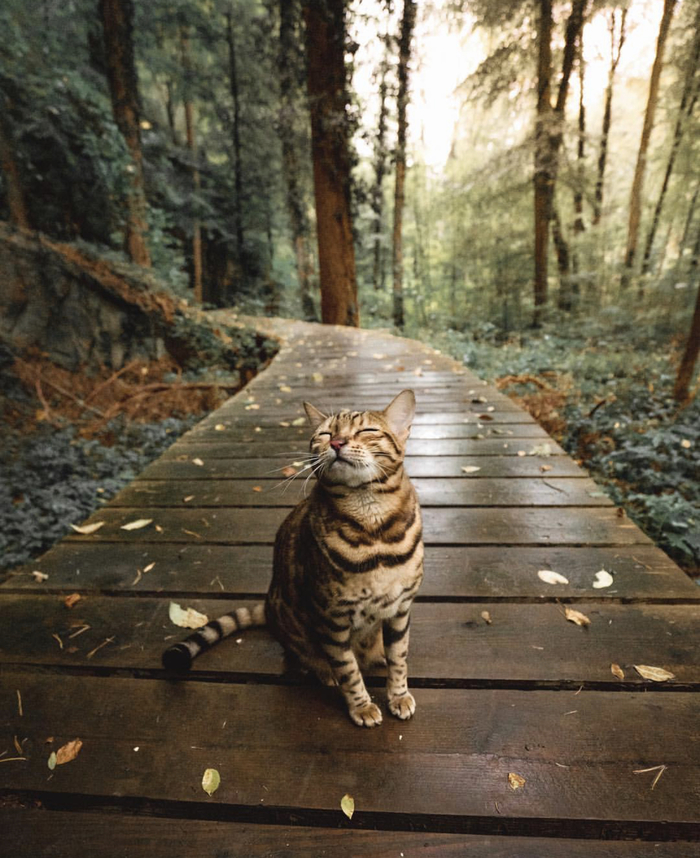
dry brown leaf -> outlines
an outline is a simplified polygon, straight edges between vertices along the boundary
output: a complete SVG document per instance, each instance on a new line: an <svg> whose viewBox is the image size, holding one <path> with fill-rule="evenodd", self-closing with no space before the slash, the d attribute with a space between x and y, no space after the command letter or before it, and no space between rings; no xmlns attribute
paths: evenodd
<svg viewBox="0 0 700 858"><path fill-rule="evenodd" d="M79 526L72 524L70 525L73 530L83 535L89 535L95 532L101 528L106 522L103 521L92 523L87 525Z"/></svg>
<svg viewBox="0 0 700 858"><path fill-rule="evenodd" d="M189 502L195 498L195 495L191 495L184 497L183 500L184 503L188 503Z"/></svg>
<svg viewBox="0 0 700 858"><path fill-rule="evenodd" d="M254 486L252 489L252 491L257 492L262 492L263 490L261 486Z"/></svg>
<svg viewBox="0 0 700 858"><path fill-rule="evenodd" d="M618 663L612 663L610 667L612 674L617 678L622 681L625 677L624 672Z"/></svg>
<svg viewBox="0 0 700 858"><path fill-rule="evenodd" d="M549 465L541 465L540 467L540 471L543 472L547 472L551 470L553 466Z"/></svg>
<svg viewBox="0 0 700 858"><path fill-rule="evenodd" d="M40 583L48 579L49 575L40 571L34 570L31 574L38 583Z"/></svg>
<svg viewBox="0 0 700 858"><path fill-rule="evenodd" d="M292 392L292 388L288 385L284 384L283 385L279 385L279 389L281 392L290 393Z"/></svg>
<svg viewBox="0 0 700 858"><path fill-rule="evenodd" d="M77 756L80 751L83 744L81 739L77 738L60 747L56 753L56 765L61 765L73 761Z"/></svg>
<svg viewBox="0 0 700 858"><path fill-rule="evenodd" d="M525 785L526 781L523 777L516 773L510 772L508 775L508 782L511 789L515 791L521 788Z"/></svg>
<svg viewBox="0 0 700 858"><path fill-rule="evenodd" d="M640 676L646 679L657 682L663 682L675 678L675 674L662 668L646 665L636 665L635 663L634 668Z"/></svg>
<svg viewBox="0 0 700 858"><path fill-rule="evenodd" d="M524 457L527 455L526 451L522 450L518 450L517 453L518 457ZM508 445L503 445L506 446Z"/></svg>
<svg viewBox="0 0 700 858"><path fill-rule="evenodd" d="M288 467L283 468L281 472L283 476L288 477L294 476L297 472L297 470L290 466L286 466Z"/></svg>
<svg viewBox="0 0 700 858"><path fill-rule="evenodd" d="M73 593L65 597L64 601L64 605L69 609L73 607L82 597L79 593Z"/></svg>
<svg viewBox="0 0 700 858"><path fill-rule="evenodd" d="M579 626L584 627L590 625L591 621L586 615L576 610L566 607L565 610L565 616L567 620Z"/></svg>

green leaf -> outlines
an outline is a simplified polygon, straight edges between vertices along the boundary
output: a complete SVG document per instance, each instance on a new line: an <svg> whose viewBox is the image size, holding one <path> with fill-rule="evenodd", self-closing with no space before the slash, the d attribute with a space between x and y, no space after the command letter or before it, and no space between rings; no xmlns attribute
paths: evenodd
<svg viewBox="0 0 700 858"><path fill-rule="evenodd" d="M202 788L210 796L217 790L220 784L220 776L218 770L211 768L205 770L202 780Z"/></svg>
<svg viewBox="0 0 700 858"><path fill-rule="evenodd" d="M341 800L340 805L343 812L348 818L348 819L352 819L353 813L354 815L355 805L354 798L348 794L345 794Z"/></svg>

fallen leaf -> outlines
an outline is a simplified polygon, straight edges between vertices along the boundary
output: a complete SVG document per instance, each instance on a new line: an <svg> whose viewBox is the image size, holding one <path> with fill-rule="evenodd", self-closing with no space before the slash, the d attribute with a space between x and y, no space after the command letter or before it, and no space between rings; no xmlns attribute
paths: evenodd
<svg viewBox="0 0 700 858"><path fill-rule="evenodd" d="M261 486L256 486L254 487L253 487L252 491L257 492L262 492L263 490Z"/></svg>
<svg viewBox="0 0 700 858"><path fill-rule="evenodd" d="M691 441L687 439L683 439L681 442L681 446L686 449L690 449L692 447L692 443Z"/></svg>
<svg viewBox="0 0 700 858"><path fill-rule="evenodd" d="M72 524L70 525L73 530L83 535L88 535L93 533L100 529L105 523L104 521L101 521L86 525L79 526Z"/></svg>
<svg viewBox="0 0 700 858"><path fill-rule="evenodd" d="M590 625L591 621L586 615L569 607L565 607L565 616L567 620L577 625L582 627Z"/></svg>
<svg viewBox="0 0 700 858"><path fill-rule="evenodd" d="M604 569L602 569L596 573L594 582L591 586L595 589L600 589L609 587L613 582L613 576Z"/></svg>
<svg viewBox="0 0 700 858"><path fill-rule="evenodd" d="M622 681L625 677L624 672L618 663L612 663L610 667L612 674L617 678Z"/></svg>
<svg viewBox="0 0 700 858"><path fill-rule="evenodd" d="M190 495L183 498L183 502L187 503L188 502L194 499L195 495Z"/></svg>
<svg viewBox="0 0 700 858"><path fill-rule="evenodd" d="M169 607L169 617L172 622L179 627L196 629L205 625L209 622L208 617L192 608L183 609L179 604L171 601Z"/></svg>
<svg viewBox="0 0 700 858"><path fill-rule="evenodd" d="M149 564L143 569L144 574L149 572L153 569L155 565L155 561L154 561Z"/></svg>
<svg viewBox="0 0 700 858"><path fill-rule="evenodd" d="M250 404L245 406L245 410L258 410L260 409L260 405L256 403L254 404ZM290 387L290 391L291 393L291 389Z"/></svg>
<svg viewBox="0 0 700 858"><path fill-rule="evenodd" d="M489 611L485 610L481 612L481 617L485 622L485 623L489 625L492 624L492 619L490 615Z"/></svg>
<svg viewBox="0 0 700 858"><path fill-rule="evenodd" d="M73 607L82 597L79 593L73 593L65 597L64 601L64 605L69 609Z"/></svg>
<svg viewBox="0 0 700 858"><path fill-rule="evenodd" d="M373 353L372 357L377 360L383 360L387 358L387 354L377 353Z"/></svg>
<svg viewBox="0 0 700 858"><path fill-rule="evenodd" d="M281 392L290 393L292 392L292 388L288 385L284 384L286 385L279 385L279 388L278 388Z"/></svg>
<svg viewBox="0 0 700 858"><path fill-rule="evenodd" d="M77 756L80 751L83 744L81 739L77 738L60 747L56 753L56 765L61 765L73 761Z"/></svg>
<svg viewBox="0 0 700 858"><path fill-rule="evenodd" d="M56 758L57 756L55 752L52 752L49 757L48 760L48 768L53 771L55 769L56 763Z"/></svg>
<svg viewBox="0 0 700 858"><path fill-rule="evenodd" d="M529 455L534 456L544 457L548 457L552 455L552 449L549 443L545 443L535 446L530 450Z"/></svg>
<svg viewBox="0 0 700 858"><path fill-rule="evenodd" d="M676 675L662 668L646 665L636 665L635 663L634 668L643 678L658 682L663 682L675 678Z"/></svg>
<svg viewBox="0 0 700 858"><path fill-rule="evenodd" d="M283 468L281 472L283 476L288 477L294 476L297 472L297 471L294 467L288 466L284 468Z"/></svg>
<svg viewBox="0 0 700 858"><path fill-rule="evenodd" d="M526 781L523 777L515 773L510 772L508 775L508 782L511 789L515 791L521 788L525 785Z"/></svg>
<svg viewBox="0 0 700 858"><path fill-rule="evenodd" d="M292 426L302 426L306 424L306 419L303 417L299 417L294 419L291 423Z"/></svg>
<svg viewBox="0 0 700 858"><path fill-rule="evenodd" d="M314 372L311 377L314 382L317 383L321 383L323 380L323 375L319 372Z"/></svg>
<svg viewBox="0 0 700 858"><path fill-rule="evenodd" d="M216 432L217 431L225 431L226 428L224 424L216 424L214 428Z"/></svg>
<svg viewBox="0 0 700 858"><path fill-rule="evenodd" d="M520 450L516 452L519 457L524 457L527 455L526 451L522 450ZM503 446L508 446L506 445L505 445Z"/></svg>
<svg viewBox="0 0 700 858"><path fill-rule="evenodd" d="M419 367L413 370L413 374L419 377L423 375L423 372L421 368Z"/></svg>
<svg viewBox="0 0 700 858"><path fill-rule="evenodd" d="M49 575L38 570L34 570L31 574L37 582L42 582L48 579Z"/></svg>
<svg viewBox="0 0 700 858"><path fill-rule="evenodd" d="M465 473L469 474L477 472L482 469L478 466L462 466L461 470Z"/></svg>
<svg viewBox="0 0 700 858"><path fill-rule="evenodd" d="M203 460L200 459L202 458L196 458L192 459L192 464L199 466L203 466L204 464Z"/></svg>
<svg viewBox="0 0 700 858"><path fill-rule="evenodd" d="M541 465L540 467L540 471L543 472L547 472L553 469L551 465Z"/></svg>
<svg viewBox="0 0 700 858"><path fill-rule="evenodd" d="M218 770L211 768L207 768L204 773L202 779L202 789L210 796L217 790L220 784L220 776Z"/></svg>
<svg viewBox="0 0 700 858"><path fill-rule="evenodd" d="M549 570L541 570L536 573L540 579L546 583L553 585L558 584L567 584L570 582L564 576L556 572Z"/></svg>
<svg viewBox="0 0 700 858"><path fill-rule="evenodd" d="M348 818L348 819L352 819L353 813L354 815L355 805L354 798L348 794L345 794L341 800L340 805L343 812Z"/></svg>
<svg viewBox="0 0 700 858"><path fill-rule="evenodd" d="M289 428L291 424L287 421L280 421L279 426L280 426L284 428Z"/></svg>
<svg viewBox="0 0 700 858"><path fill-rule="evenodd" d="M147 526L152 523L153 519L138 519L121 526L120 529L123 529L129 531L141 529Z"/></svg>

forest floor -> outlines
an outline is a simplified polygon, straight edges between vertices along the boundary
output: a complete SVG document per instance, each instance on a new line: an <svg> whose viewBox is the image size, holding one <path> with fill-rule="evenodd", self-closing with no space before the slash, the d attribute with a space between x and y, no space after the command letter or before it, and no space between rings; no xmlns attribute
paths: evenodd
<svg viewBox="0 0 700 858"><path fill-rule="evenodd" d="M228 329L225 335L213 327L188 321L192 338L200 350L198 359L179 363L169 356L158 360L133 360L116 373L103 367L70 371L57 366L40 353L18 356L0 347L0 581L9 570L38 556L115 495L188 429L238 390L274 355L278 344L245 329Z"/></svg>
<svg viewBox="0 0 700 858"><path fill-rule="evenodd" d="M506 338L493 327L467 333L451 331L426 337L432 345L462 360L475 373L517 400L580 464L588 469L607 494L662 548L700 583L700 420L700 396L681 409L671 396L682 344L671 341L663 331L655 340L648 326L626 323L598 329L592 322L585 325L555 326Z"/></svg>

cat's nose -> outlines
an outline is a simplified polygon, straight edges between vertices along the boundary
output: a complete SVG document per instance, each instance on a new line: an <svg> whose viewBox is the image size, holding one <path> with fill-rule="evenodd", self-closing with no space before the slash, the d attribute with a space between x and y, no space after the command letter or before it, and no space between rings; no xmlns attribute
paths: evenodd
<svg viewBox="0 0 700 858"><path fill-rule="evenodd" d="M340 436L335 436L330 440L330 445L336 452L340 450L343 446L347 444L347 439Z"/></svg>

